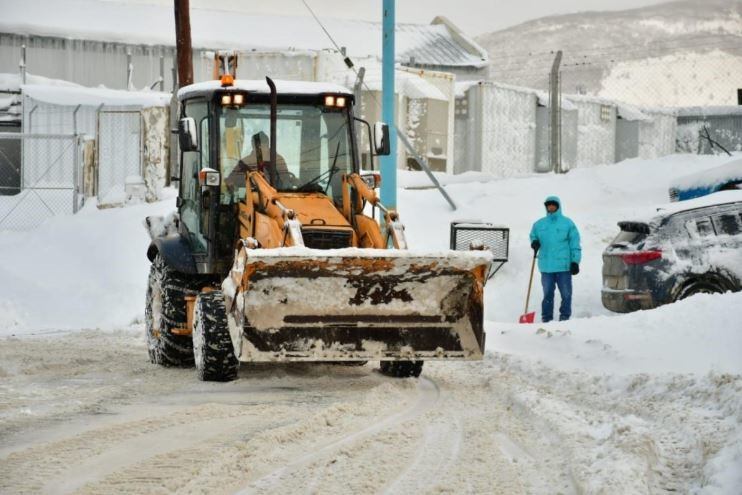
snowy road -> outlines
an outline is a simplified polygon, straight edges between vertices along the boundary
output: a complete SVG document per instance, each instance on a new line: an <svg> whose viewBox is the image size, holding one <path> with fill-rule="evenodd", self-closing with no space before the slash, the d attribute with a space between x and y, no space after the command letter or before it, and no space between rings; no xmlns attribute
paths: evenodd
<svg viewBox="0 0 742 495"><path fill-rule="evenodd" d="M163 369L149 364L139 328L110 333L90 331L4 339L0 351L0 482L1 493L524 493L653 493L702 486L707 455L720 449L734 427L720 411L738 406L742 379L732 375L710 375L703 379L680 375L618 377L559 371L511 356L490 353L483 363L427 363L421 379L393 380L374 372L375 362L362 367L319 365L242 366L239 379L229 384L198 383L193 370Z"/></svg>

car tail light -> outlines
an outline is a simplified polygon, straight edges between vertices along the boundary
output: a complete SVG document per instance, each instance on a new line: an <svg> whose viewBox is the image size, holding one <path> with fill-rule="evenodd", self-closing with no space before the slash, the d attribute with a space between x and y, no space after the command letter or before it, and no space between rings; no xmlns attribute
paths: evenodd
<svg viewBox="0 0 742 495"><path fill-rule="evenodd" d="M662 250L648 250L646 251L639 251L622 254L621 253L621 257L624 262L629 265L637 265L647 263L654 260L662 258Z"/></svg>

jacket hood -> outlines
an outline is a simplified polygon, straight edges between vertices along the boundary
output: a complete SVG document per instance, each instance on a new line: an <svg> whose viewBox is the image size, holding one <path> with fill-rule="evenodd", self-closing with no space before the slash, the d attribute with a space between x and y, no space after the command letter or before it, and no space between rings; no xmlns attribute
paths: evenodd
<svg viewBox="0 0 742 495"><path fill-rule="evenodd" d="M554 202L558 204L558 209L552 214L547 211L545 203L544 205L547 215L561 215L563 212L563 207L561 202L558 196L550 195L544 200L544 203L550 202Z"/></svg>

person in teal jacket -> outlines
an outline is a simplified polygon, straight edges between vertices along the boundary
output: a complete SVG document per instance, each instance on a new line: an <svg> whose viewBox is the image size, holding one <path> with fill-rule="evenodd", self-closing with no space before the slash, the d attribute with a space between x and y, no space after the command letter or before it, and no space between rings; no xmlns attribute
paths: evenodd
<svg viewBox="0 0 742 495"><path fill-rule="evenodd" d="M550 196L545 199L546 216L540 219L533 224L530 234L531 246L534 252L534 256L538 256L538 263L544 295L542 303L542 321L547 322L553 320L555 287L558 287L561 298L559 321L569 320L571 313L572 285L572 276L579 274L579 265L581 258L580 235L573 221L564 215L560 199L555 196Z"/></svg>

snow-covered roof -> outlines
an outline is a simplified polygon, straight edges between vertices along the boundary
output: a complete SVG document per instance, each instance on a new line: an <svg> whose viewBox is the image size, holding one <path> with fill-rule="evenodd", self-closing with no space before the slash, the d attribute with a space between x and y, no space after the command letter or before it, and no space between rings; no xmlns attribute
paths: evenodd
<svg viewBox="0 0 742 495"><path fill-rule="evenodd" d="M274 80L277 93L282 94L312 95L326 93L336 93L352 95L351 91L344 87L336 84L316 82L290 81L283 80ZM178 98L185 98L200 93L209 92L223 88L219 80L210 80L193 84L179 89L178 94ZM245 80L235 79L233 86L227 87L250 92L264 94L269 94L270 90L265 80Z"/></svg>
<svg viewBox="0 0 742 495"><path fill-rule="evenodd" d="M21 76L17 73L0 73L0 123L20 124L21 120L22 109L21 98ZM42 83L68 85L75 85L65 81L55 80L29 74L27 74L26 81L31 84L38 84Z"/></svg>
<svg viewBox="0 0 742 495"><path fill-rule="evenodd" d="M444 93L420 74L402 69L395 70L395 88L396 92L409 98L418 99L449 100ZM364 89L375 91L382 91L382 75L380 66L373 66L367 68L364 80Z"/></svg>
<svg viewBox="0 0 742 495"><path fill-rule="evenodd" d="M706 106L702 107L698 106L692 107L682 107L677 109L678 116L685 117L700 117L719 116L742 115L742 105L736 106Z"/></svg>
<svg viewBox="0 0 742 495"><path fill-rule="evenodd" d="M16 92L20 93L22 83L21 80L21 76L17 73L0 73L0 91L12 92ZM79 87L77 84L67 81L56 79L48 78L27 73L26 78L26 84L38 84L56 86Z"/></svg>
<svg viewBox="0 0 742 495"><path fill-rule="evenodd" d="M80 86L62 86L27 84L21 86L23 94L37 101L51 104L71 106L75 105L98 106L102 104L113 106L140 106L144 107L161 106L169 106L171 94L153 91L126 91L101 88L91 88Z"/></svg>
<svg viewBox="0 0 742 495"><path fill-rule="evenodd" d="M137 44L175 46L174 13L171 5L148 5L87 0L0 0L0 32L9 33ZM243 13L191 8L190 16L193 48L218 49L322 50L334 47L318 24L308 17L247 15ZM488 64L487 52L477 44L459 32L449 23L437 19L429 25L398 23L396 29L397 61L408 64L412 58L417 65L482 68ZM380 22L333 19L323 19L326 28L351 57L368 56L381 56L382 27Z"/></svg>
<svg viewBox="0 0 742 495"><path fill-rule="evenodd" d="M623 104L619 104L617 108L617 117L627 121L647 121L652 119L635 106Z"/></svg>
<svg viewBox="0 0 742 495"><path fill-rule="evenodd" d="M742 202L742 190L729 190L717 192L697 198L679 202L670 203L657 207L654 211L639 215L628 220L655 224L671 214L709 206L719 205Z"/></svg>

